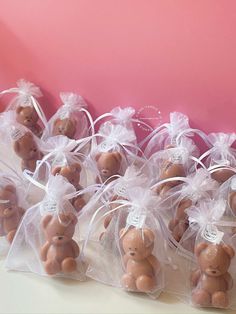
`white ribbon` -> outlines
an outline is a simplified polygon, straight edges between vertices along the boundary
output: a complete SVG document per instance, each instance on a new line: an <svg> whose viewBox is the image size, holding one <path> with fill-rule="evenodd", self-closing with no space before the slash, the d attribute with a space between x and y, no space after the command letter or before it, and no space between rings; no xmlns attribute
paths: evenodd
<svg viewBox="0 0 236 314"><path fill-rule="evenodd" d="M163 133L167 133L166 137L170 137L170 144L175 146L176 142L176 138L181 131L187 129L189 129L189 121L187 116L181 113L177 112L173 112L171 113L170 114L170 123L165 123L152 131L140 144L140 147L143 147L145 143L155 136L156 135L160 136L165 134ZM187 136L191 136L191 133L187 135L187 131L186 133Z"/></svg>

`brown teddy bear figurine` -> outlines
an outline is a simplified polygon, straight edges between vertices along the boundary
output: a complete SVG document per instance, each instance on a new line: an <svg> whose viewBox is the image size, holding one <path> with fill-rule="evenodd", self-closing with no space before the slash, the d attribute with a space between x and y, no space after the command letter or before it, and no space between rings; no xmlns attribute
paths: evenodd
<svg viewBox="0 0 236 314"><path fill-rule="evenodd" d="M123 287L128 290L149 293L154 291L157 285L157 281L156 277L160 270L160 263L152 253L154 246L154 233L149 229L144 228L139 229L134 228L129 230L124 234L124 229L121 229L120 236L123 237L122 242L123 249L125 253L123 257L126 272L123 276L121 282Z"/></svg>
<svg viewBox="0 0 236 314"><path fill-rule="evenodd" d="M177 242L179 242L187 229L189 225L187 212L186 214L185 210L188 208L192 206L192 201L189 199L183 199L179 204L176 211L175 216L174 218L170 220L169 224L169 228L172 233L172 235Z"/></svg>
<svg viewBox="0 0 236 314"><path fill-rule="evenodd" d="M199 268L192 273L191 278L191 283L194 288L192 294L192 300L193 304L197 306L208 307L210 306L218 308L227 308L229 304L228 296L227 295L227 291L231 289L233 285L233 281L228 271L231 261L235 253L232 247L228 245L222 244L209 244L205 242L200 242L195 248L195 254L199 267Z"/></svg>
<svg viewBox="0 0 236 314"><path fill-rule="evenodd" d="M16 118L17 122L18 122L26 127L32 131L36 136L41 137L42 133L42 129L38 123L39 118L37 113L34 107L32 106L19 106L16 110Z"/></svg>
<svg viewBox="0 0 236 314"><path fill-rule="evenodd" d="M80 177L81 167L79 163L73 163L73 164L66 166L60 167L56 167L52 170L52 174L54 175L59 174L66 178L76 189L78 191L82 189L81 185L80 184ZM86 204L85 201L82 196L77 196L71 201L76 211L80 211L85 205Z"/></svg>
<svg viewBox="0 0 236 314"><path fill-rule="evenodd" d="M182 164L174 163L171 161L165 161L163 164L161 173L160 177L160 181L163 180L175 177L186 177L184 167ZM164 183L160 186L157 189L157 193L161 195L164 195L170 189L175 186L176 186L182 182L175 180L177 181L173 181L165 183Z"/></svg>
<svg viewBox="0 0 236 314"><path fill-rule="evenodd" d="M122 155L118 152L105 152L101 153L98 153L95 158L95 159L97 163L97 167L103 184L107 179L107 183L111 182L112 181L116 179L114 178L108 180L111 176L116 175L118 175L121 167ZM96 181L98 182L96 183L101 183L99 177L97 177Z"/></svg>
<svg viewBox="0 0 236 314"><path fill-rule="evenodd" d="M33 172L35 171L36 165L37 160L41 160L42 156L42 154L39 150L31 132L26 132L24 135L14 142L14 150L17 155L22 158L21 166L22 170L28 169L29 170Z"/></svg>
<svg viewBox="0 0 236 314"><path fill-rule="evenodd" d="M3 202L0 202L0 222L2 233L1 235L5 235L7 236L7 240L11 243L12 242L22 217L24 214L24 209L18 206L17 204L18 200L17 199L16 188L12 185L5 185L7 186L1 188L0 191L0 200Z"/></svg>
<svg viewBox="0 0 236 314"><path fill-rule="evenodd" d="M42 218L41 225L45 235L46 242L41 249L41 259L44 263L44 267L47 274L52 275L59 273L59 272L68 273L76 271L77 267L76 259L79 255L80 252L78 244L72 239L75 231L75 227L77 223L77 217L72 213L68 213L66 214L59 214L59 218L57 214L53 215L49 214Z"/></svg>
<svg viewBox="0 0 236 314"><path fill-rule="evenodd" d="M66 136L71 139L74 139L76 132L76 122L70 118L61 119L59 118L54 121L54 122L52 134L53 136L62 135Z"/></svg>

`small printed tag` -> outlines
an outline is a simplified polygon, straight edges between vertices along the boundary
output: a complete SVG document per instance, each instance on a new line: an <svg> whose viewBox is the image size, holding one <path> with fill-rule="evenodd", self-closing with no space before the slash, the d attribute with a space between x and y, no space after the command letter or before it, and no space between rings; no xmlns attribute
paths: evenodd
<svg viewBox="0 0 236 314"><path fill-rule="evenodd" d="M41 205L41 211L44 212L55 212L57 209L57 203L55 201L50 200L43 202Z"/></svg>
<svg viewBox="0 0 236 314"><path fill-rule="evenodd" d="M117 184L119 185L115 186L114 192L116 192L114 193L120 196L126 197L127 195L127 187L123 184Z"/></svg>
<svg viewBox="0 0 236 314"><path fill-rule="evenodd" d="M146 219L146 215L144 214L137 213L136 211L131 211L128 216L126 221L129 226L133 226L137 228L142 228L144 224Z"/></svg>
<svg viewBox="0 0 236 314"><path fill-rule="evenodd" d="M107 152L113 149L114 147L114 143L111 141L107 141L109 140L105 141L101 143L100 143L98 147L99 151L103 152Z"/></svg>
<svg viewBox="0 0 236 314"><path fill-rule="evenodd" d="M181 163L182 161L182 156L178 153L174 153L171 157L171 161L174 163Z"/></svg>
<svg viewBox="0 0 236 314"><path fill-rule="evenodd" d="M62 110L59 115L59 118L63 120L64 119L69 118L70 113L69 110L65 110L67 109L63 110Z"/></svg>
<svg viewBox="0 0 236 314"><path fill-rule="evenodd" d="M212 224L207 224L202 233L202 237L208 241L213 243L218 244L221 242L224 235L224 233L218 230L216 226Z"/></svg>
<svg viewBox="0 0 236 314"><path fill-rule="evenodd" d="M25 104L25 106L29 104L30 106L31 104L31 100L29 95L25 94L24 96L23 94L21 100L24 107Z"/></svg>
<svg viewBox="0 0 236 314"><path fill-rule="evenodd" d="M13 128L11 131L11 138L15 141L16 141L22 137L23 135L20 129L16 128Z"/></svg>

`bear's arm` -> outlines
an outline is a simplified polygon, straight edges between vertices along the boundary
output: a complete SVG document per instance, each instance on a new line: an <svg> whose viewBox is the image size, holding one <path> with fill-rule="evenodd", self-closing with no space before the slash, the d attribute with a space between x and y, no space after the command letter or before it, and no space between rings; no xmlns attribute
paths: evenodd
<svg viewBox="0 0 236 314"><path fill-rule="evenodd" d="M50 246L50 243L48 242L46 242L43 246L40 251L40 257L42 261L46 261L47 257L47 253Z"/></svg>
<svg viewBox="0 0 236 314"><path fill-rule="evenodd" d="M73 239L72 241L71 245L72 243L72 248L74 252L75 258L79 256L80 252L80 250L78 245Z"/></svg>
<svg viewBox="0 0 236 314"><path fill-rule="evenodd" d="M232 289L233 285L233 280L230 274L227 272L224 276L224 280L226 281L227 285L227 290L228 290Z"/></svg>
<svg viewBox="0 0 236 314"><path fill-rule="evenodd" d="M126 267L129 259L130 258L126 253L123 257L124 266Z"/></svg>
<svg viewBox="0 0 236 314"><path fill-rule="evenodd" d="M198 270L193 271L191 275L191 278L190 278L192 286L195 287L196 287L201 276L201 272L200 269L196 269Z"/></svg>
<svg viewBox="0 0 236 314"><path fill-rule="evenodd" d="M22 159L21 164L22 171L26 170L25 169L33 172L34 171L35 171L36 164L36 160L26 160Z"/></svg>
<svg viewBox="0 0 236 314"><path fill-rule="evenodd" d="M43 131L40 125L39 124L35 124L34 128L35 126L35 132L36 130L35 134L39 137L41 137L41 136L43 132Z"/></svg>
<svg viewBox="0 0 236 314"><path fill-rule="evenodd" d="M160 271L160 264L158 260L154 255L150 255L147 259L149 263L150 263L154 270L157 275Z"/></svg>

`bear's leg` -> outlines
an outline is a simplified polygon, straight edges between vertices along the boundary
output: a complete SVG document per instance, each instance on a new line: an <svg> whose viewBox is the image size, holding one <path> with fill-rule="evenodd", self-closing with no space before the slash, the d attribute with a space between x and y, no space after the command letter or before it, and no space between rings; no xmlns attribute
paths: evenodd
<svg viewBox="0 0 236 314"><path fill-rule="evenodd" d="M44 263L44 267L47 274L49 275L53 275L60 272L61 270L60 264L55 259L53 260L48 260Z"/></svg>
<svg viewBox="0 0 236 314"><path fill-rule="evenodd" d="M9 243L12 243L13 240L16 232L18 230L15 229L13 230L11 230L7 235L7 239Z"/></svg>
<svg viewBox="0 0 236 314"><path fill-rule="evenodd" d="M135 281L136 281L134 277L130 274L125 274L122 276L121 283L122 285L126 290L131 291L136 291L137 289Z"/></svg>
<svg viewBox="0 0 236 314"><path fill-rule="evenodd" d="M64 259L61 264L62 270L64 273L68 273L76 271L77 267L77 264L75 259L71 257L68 257Z"/></svg>
<svg viewBox="0 0 236 314"><path fill-rule="evenodd" d="M169 222L168 227L170 231L173 231L176 226L177 226L179 221L176 219L171 219Z"/></svg>
<svg viewBox="0 0 236 314"><path fill-rule="evenodd" d="M217 308L227 308L229 304L229 302L228 297L226 293L222 291L218 291L214 293L213 292L212 299L212 305Z"/></svg>
<svg viewBox="0 0 236 314"><path fill-rule="evenodd" d="M192 292L192 303L196 306L200 306L204 307L212 305L211 304L211 298L210 294L206 291L202 289L197 289Z"/></svg>
<svg viewBox="0 0 236 314"><path fill-rule="evenodd" d="M147 275L142 275L137 278L136 283L137 289L142 292L148 293L153 291L156 285L156 281L154 277L146 276Z"/></svg>

